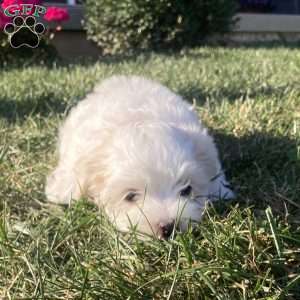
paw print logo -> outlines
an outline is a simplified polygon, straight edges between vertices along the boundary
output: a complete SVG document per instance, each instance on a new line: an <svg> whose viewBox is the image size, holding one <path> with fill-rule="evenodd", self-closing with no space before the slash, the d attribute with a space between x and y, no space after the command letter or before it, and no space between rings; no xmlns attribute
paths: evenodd
<svg viewBox="0 0 300 300"><path fill-rule="evenodd" d="M34 17L28 16L24 19L22 16L18 16L14 18L12 23L7 23L4 28L4 32L8 35L10 44L14 48L19 48L23 46L28 46L26 47L34 48L38 47L40 40L40 36L44 33L45 29L44 25L41 23L37 23Z"/></svg>

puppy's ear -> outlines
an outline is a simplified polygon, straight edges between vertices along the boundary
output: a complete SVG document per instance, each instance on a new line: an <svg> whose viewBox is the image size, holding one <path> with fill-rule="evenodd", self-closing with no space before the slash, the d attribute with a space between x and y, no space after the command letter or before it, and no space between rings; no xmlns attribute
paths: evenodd
<svg viewBox="0 0 300 300"><path fill-rule="evenodd" d="M102 204L100 202L100 201L102 198L101 196L103 191L105 179L105 177L103 173L101 171L97 170L97 172L91 173L88 179L85 184L85 195L92 201L98 205Z"/></svg>
<svg viewBox="0 0 300 300"><path fill-rule="evenodd" d="M89 160L81 160L81 162L76 165L76 170L69 170L61 166L59 166L47 177L46 188L45 190L48 201L60 204L69 204L71 200L76 200L82 197L86 197L98 204L103 187L104 183L104 176L102 172L102 169L99 163L96 164Z"/></svg>
<svg viewBox="0 0 300 300"><path fill-rule="evenodd" d="M106 146L102 145L103 146L92 149L86 153L85 153L84 157L79 158L76 167L76 173L79 180L82 191L82 195L86 196L88 198L92 201L99 205L105 184L107 175L106 174L107 169L105 164L107 156L107 151Z"/></svg>
<svg viewBox="0 0 300 300"><path fill-rule="evenodd" d="M66 167L64 163L60 163L56 169L48 176L46 186L46 194L49 201L62 204L68 204L72 199L76 200L82 197L86 197L98 204L99 202L100 196L104 186L105 176L104 177L105 171L104 163L106 156L106 152L104 147L90 148L82 155L77 157L77 160L71 164L71 167Z"/></svg>
<svg viewBox="0 0 300 300"><path fill-rule="evenodd" d="M62 204L69 204L72 199L78 199L80 196L80 188L76 181L75 177L72 171L65 168L59 165L47 178L46 187L45 191L48 200L55 203Z"/></svg>

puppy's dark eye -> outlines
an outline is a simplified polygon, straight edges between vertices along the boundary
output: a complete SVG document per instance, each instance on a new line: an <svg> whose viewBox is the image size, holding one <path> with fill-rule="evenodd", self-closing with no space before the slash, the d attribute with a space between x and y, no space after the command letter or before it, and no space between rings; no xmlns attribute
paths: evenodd
<svg viewBox="0 0 300 300"><path fill-rule="evenodd" d="M180 191L180 196L183 197L187 197L191 195L192 191L192 188L189 184L188 186L184 188L184 189Z"/></svg>
<svg viewBox="0 0 300 300"><path fill-rule="evenodd" d="M135 192L129 192L125 197L124 199L129 202L133 202L137 200L137 197L139 195Z"/></svg>

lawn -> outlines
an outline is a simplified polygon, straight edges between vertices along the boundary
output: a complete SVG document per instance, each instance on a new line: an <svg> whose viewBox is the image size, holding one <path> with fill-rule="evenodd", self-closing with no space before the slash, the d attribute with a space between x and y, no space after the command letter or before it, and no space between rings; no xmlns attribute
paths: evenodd
<svg viewBox="0 0 300 300"><path fill-rule="evenodd" d="M261 48L246 49L202 48L175 54L142 54L134 58L103 60L70 64L30 65L23 67L17 64L3 67L0 73L0 299L211 299L300 299L300 65L300 50L281 47ZM156 240L138 241L134 235L122 235L115 230L97 208L83 200L67 208L51 205L45 202L44 189L45 176L55 164L55 151L58 126L72 106L85 96L98 81L111 75L120 74L141 74L160 81L196 104L199 115L215 137L227 175L236 190L237 198L230 202L220 202L207 208L202 222L194 231L176 235L173 240L165 241Z"/></svg>

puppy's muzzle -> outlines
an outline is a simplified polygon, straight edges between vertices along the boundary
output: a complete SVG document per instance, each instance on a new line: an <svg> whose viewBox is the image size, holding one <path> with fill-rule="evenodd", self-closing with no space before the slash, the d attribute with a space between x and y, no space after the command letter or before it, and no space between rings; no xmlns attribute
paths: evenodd
<svg viewBox="0 0 300 300"><path fill-rule="evenodd" d="M175 223L176 222L173 222L165 224L160 224L159 226L160 230L160 234L159 236L164 239L166 239L170 238L171 235L174 229Z"/></svg>

